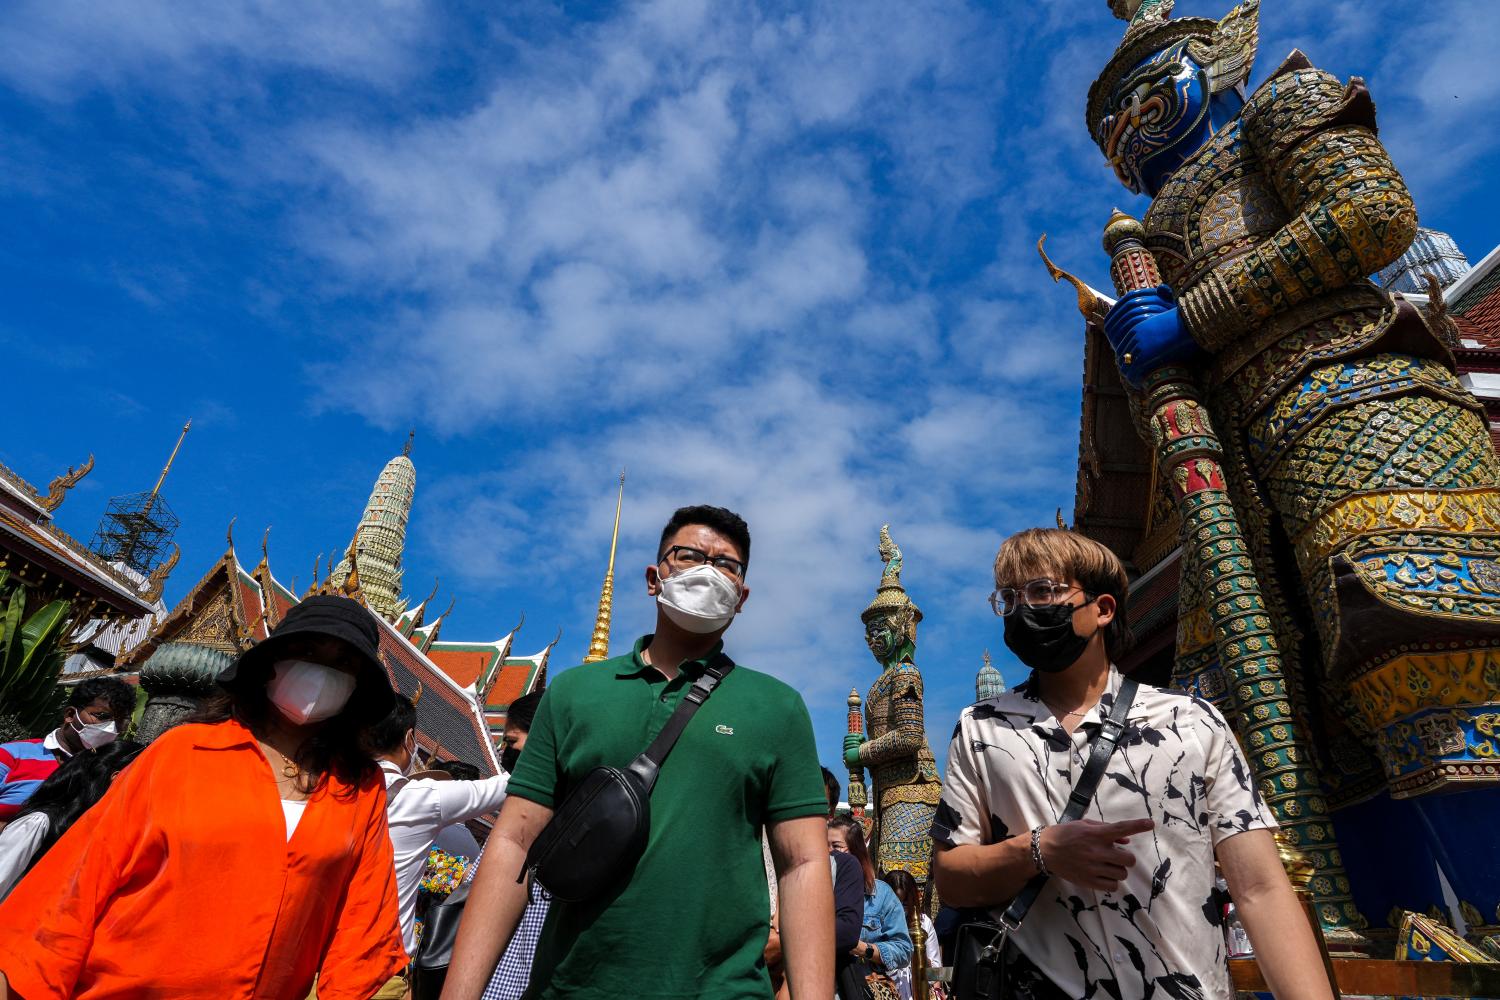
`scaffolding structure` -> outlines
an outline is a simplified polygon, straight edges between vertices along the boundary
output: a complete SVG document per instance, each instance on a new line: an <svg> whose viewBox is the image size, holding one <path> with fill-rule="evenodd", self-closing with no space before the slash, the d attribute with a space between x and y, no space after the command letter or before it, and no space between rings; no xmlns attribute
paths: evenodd
<svg viewBox="0 0 1500 1000"><path fill-rule="evenodd" d="M184 427L152 491L123 495L111 499L90 546L91 551L107 562L124 564L146 577L163 562L171 548L173 538L180 522L161 493L161 489L191 425L190 419Z"/></svg>

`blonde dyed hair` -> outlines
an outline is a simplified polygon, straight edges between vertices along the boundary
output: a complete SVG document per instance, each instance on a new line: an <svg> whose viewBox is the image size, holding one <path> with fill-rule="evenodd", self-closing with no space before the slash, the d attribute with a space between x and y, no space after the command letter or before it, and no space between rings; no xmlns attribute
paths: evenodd
<svg viewBox="0 0 1500 1000"><path fill-rule="evenodd" d="M1107 547L1074 531L1058 528L1031 528L1011 536L1002 543L994 562L995 587L1019 587L1032 580L1046 578L1058 581L1074 580L1093 597L1106 594L1114 598L1117 609L1115 617L1105 631L1106 647L1111 657L1121 654L1129 645L1130 637L1125 615L1129 578L1119 558Z"/></svg>

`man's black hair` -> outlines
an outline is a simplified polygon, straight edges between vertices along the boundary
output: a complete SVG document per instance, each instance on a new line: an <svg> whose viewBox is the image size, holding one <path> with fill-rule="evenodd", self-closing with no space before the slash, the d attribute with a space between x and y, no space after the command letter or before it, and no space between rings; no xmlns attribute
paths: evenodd
<svg viewBox="0 0 1500 1000"><path fill-rule="evenodd" d="M839 791L841 787L839 781L832 771L825 766L821 768L825 790Z"/></svg>
<svg viewBox="0 0 1500 1000"><path fill-rule="evenodd" d="M545 690L536 690L515 699L507 709L505 726L508 728L513 726L528 733L538 707Z"/></svg>
<svg viewBox="0 0 1500 1000"><path fill-rule="evenodd" d="M445 760L433 764L432 769L446 772L457 780L475 781L481 779L481 770L476 766L459 760Z"/></svg>
<svg viewBox="0 0 1500 1000"><path fill-rule="evenodd" d="M715 531L734 543L740 551L741 558L747 567L750 560L751 539L748 525L739 515L725 508L708 505L697 505L680 508L676 511L663 529L658 548L658 562L664 557L670 540L679 530L690 525L703 525Z"/></svg>
<svg viewBox="0 0 1500 1000"><path fill-rule="evenodd" d="M384 718L367 728L364 737L365 746L372 755L385 755L393 752L402 746L408 733L415 728L417 719L416 710L409 697L397 693L391 710Z"/></svg>
<svg viewBox="0 0 1500 1000"><path fill-rule="evenodd" d="M120 678L104 676L86 680L73 687L68 698L67 707L81 709L102 698L108 703L112 716L117 722L117 728L122 732L133 714L136 700L136 689Z"/></svg>

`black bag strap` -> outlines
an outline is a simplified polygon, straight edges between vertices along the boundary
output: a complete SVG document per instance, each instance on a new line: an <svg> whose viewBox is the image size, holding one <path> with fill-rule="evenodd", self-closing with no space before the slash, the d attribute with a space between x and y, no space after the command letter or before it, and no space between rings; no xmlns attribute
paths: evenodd
<svg viewBox="0 0 1500 1000"><path fill-rule="evenodd" d="M721 652L694 682L660 732L644 752L637 756L626 769L641 781L645 793L649 795L658 777L660 768L682 734L692 717L734 667L734 662Z"/></svg>
<svg viewBox="0 0 1500 1000"><path fill-rule="evenodd" d="M1127 677L1122 680L1109 715L1104 721L1083 772L1071 793L1066 807L1059 822L1071 822L1081 818L1094 797L1106 766L1124 730L1126 716L1139 686L1134 679ZM1050 876L1039 872L1029 880L1003 913L999 922L1008 931L1014 931L1020 924L1035 901Z"/></svg>

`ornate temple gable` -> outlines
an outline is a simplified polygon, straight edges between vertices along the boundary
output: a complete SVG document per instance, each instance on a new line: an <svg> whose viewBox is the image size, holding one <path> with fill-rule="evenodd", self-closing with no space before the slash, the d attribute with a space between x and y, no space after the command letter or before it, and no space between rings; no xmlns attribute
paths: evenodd
<svg viewBox="0 0 1500 1000"><path fill-rule="evenodd" d="M262 616L258 585L240 566L231 546L160 622L148 638L123 654L117 663L122 667L139 669L158 647L169 642L183 641L214 648L235 657L264 635L264 630L255 627ZM251 598L248 609L246 599L248 594Z"/></svg>
<svg viewBox="0 0 1500 1000"><path fill-rule="evenodd" d="M536 654L512 657L507 654L494 674L484 696L485 714L492 734L497 738L503 731L509 706L519 697L545 687L547 669L551 653L559 639L555 638L552 643Z"/></svg>
<svg viewBox="0 0 1500 1000"><path fill-rule="evenodd" d="M482 698L495 673L509 654L513 636L513 632L491 643L433 642L427 650L428 657L458 685L473 693L476 698Z"/></svg>

